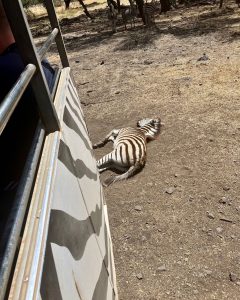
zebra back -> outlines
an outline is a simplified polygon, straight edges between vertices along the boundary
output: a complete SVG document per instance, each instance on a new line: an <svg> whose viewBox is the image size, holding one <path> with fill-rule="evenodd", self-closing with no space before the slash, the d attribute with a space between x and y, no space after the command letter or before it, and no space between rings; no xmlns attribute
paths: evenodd
<svg viewBox="0 0 240 300"><path fill-rule="evenodd" d="M144 6L145 14L154 15L154 14L162 12L161 11L161 4L160 2L152 1L153 2L145 3Z"/></svg>
<svg viewBox="0 0 240 300"><path fill-rule="evenodd" d="M152 2L146 3L144 5L144 12L146 24L147 26L151 24L151 23L155 23L155 18L154 20L155 14L160 14L161 12L161 3L153 0Z"/></svg>

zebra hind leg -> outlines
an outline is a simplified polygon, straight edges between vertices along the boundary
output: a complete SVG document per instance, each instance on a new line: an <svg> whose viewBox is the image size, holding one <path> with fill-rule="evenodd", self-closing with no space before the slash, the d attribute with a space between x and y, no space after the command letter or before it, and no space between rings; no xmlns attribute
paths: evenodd
<svg viewBox="0 0 240 300"><path fill-rule="evenodd" d="M115 176L112 176L108 178L103 182L103 186L107 187L108 186L115 182L123 180L125 180L131 177L140 171L144 167L144 163L139 162L133 166L131 166L128 170L128 171L123 174Z"/></svg>
<svg viewBox="0 0 240 300"><path fill-rule="evenodd" d="M109 142L112 141L113 143L116 138L119 132L119 129L115 129L111 131L104 139L97 143L93 145L93 149L95 149L100 148L104 146Z"/></svg>

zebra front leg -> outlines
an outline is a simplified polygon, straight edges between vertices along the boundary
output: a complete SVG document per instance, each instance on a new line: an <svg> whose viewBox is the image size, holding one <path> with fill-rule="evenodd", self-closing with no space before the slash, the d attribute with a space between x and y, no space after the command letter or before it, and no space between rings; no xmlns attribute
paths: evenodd
<svg viewBox="0 0 240 300"><path fill-rule="evenodd" d="M113 130L101 141L93 145L93 149L100 148L104 146L109 142L112 141L113 143L116 138L119 132L119 129L115 129Z"/></svg>

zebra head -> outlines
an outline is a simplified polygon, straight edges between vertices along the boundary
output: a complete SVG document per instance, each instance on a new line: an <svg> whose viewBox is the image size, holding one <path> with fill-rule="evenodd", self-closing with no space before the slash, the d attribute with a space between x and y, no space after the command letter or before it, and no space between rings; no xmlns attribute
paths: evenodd
<svg viewBox="0 0 240 300"><path fill-rule="evenodd" d="M156 138L160 133L161 127L162 126L160 118L150 119L152 118L146 118L139 120L137 123L137 127L142 131L143 131L146 137L146 138L151 140Z"/></svg>

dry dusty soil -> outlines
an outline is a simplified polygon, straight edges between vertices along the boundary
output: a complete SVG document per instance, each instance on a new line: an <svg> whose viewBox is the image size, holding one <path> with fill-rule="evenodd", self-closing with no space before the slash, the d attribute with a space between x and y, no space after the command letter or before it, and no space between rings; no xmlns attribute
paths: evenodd
<svg viewBox="0 0 240 300"><path fill-rule="evenodd" d="M120 19L117 34L112 34L104 10L94 10L95 21L89 21L83 16L61 20L67 49L92 141L96 142L114 128L129 126L135 126L137 120L144 117L159 116L165 124L159 139L148 144L148 161L142 172L127 181L117 183L105 189L113 241L119 294L121 300L219 299L240 299L240 157L239 153L240 135L240 11L234 3L227 3L224 9L209 5L178 9L156 18L156 27L147 29L139 22L135 28L125 31ZM95 152L97 158L110 151L111 144Z"/></svg>

